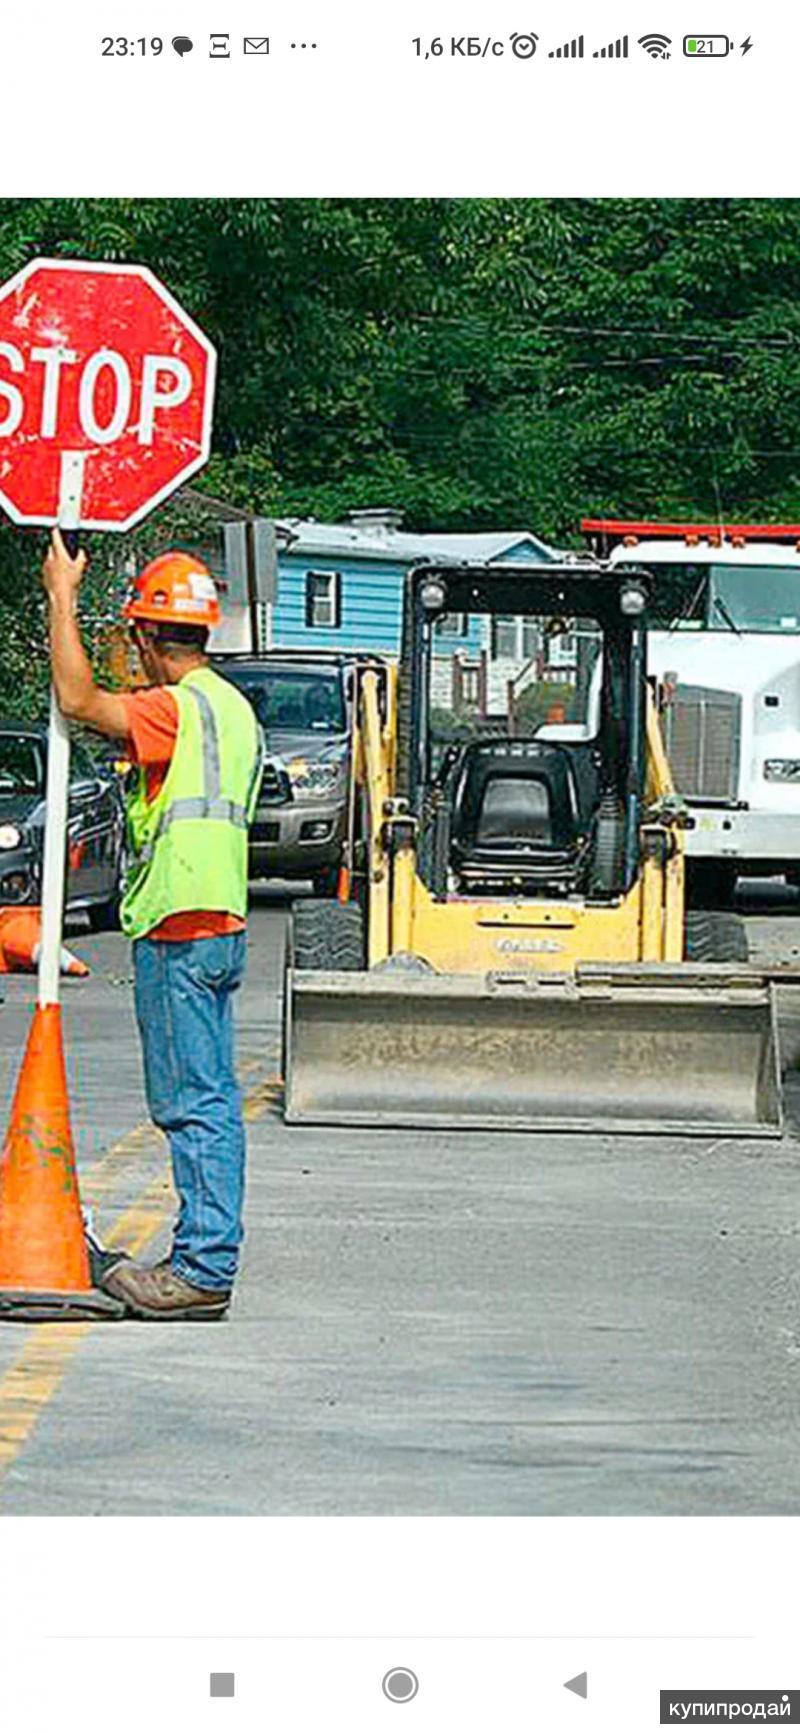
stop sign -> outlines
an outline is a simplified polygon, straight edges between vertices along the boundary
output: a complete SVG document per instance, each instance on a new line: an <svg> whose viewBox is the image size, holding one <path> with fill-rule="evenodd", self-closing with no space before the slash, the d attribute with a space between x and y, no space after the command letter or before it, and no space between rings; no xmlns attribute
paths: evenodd
<svg viewBox="0 0 800 1733"><path fill-rule="evenodd" d="M16 523L80 522L85 528L126 530L203 465L209 453L216 359L214 347L147 267L37 259L0 287L0 504Z"/></svg>

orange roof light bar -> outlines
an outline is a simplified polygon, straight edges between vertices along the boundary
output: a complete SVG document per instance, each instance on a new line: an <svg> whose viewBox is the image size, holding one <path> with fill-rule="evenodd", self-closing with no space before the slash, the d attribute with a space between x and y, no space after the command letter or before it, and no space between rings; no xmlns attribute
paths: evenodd
<svg viewBox="0 0 800 1733"><path fill-rule="evenodd" d="M639 539L662 539L683 540L690 546L698 545L700 541L708 541L710 545L719 547L723 537L730 539L734 546L742 547L749 541L765 541L797 544L800 540L800 525L772 524L708 524L583 518L580 526L583 534L610 547L621 542L627 546L635 546Z"/></svg>

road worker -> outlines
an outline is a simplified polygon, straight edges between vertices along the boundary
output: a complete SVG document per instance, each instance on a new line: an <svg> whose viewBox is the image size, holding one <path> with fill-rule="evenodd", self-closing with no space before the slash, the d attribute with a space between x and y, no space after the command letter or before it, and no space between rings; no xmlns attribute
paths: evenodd
<svg viewBox="0 0 800 1733"><path fill-rule="evenodd" d="M247 824L256 802L262 757L259 729L248 700L211 668L206 655L208 634L221 617L215 583L203 563L184 552L166 552L143 569L123 610L150 686L123 695L95 685L77 622L77 598L87 559L82 551L72 558L56 529L42 569L48 598L53 681L63 715L123 743L137 773L127 804L129 870L121 913L122 930L133 940L136 1015L142 1044L146 1090L152 1119L168 1136L179 1208L169 1257L149 1269L125 1256L108 1262L101 1282L136 1317L159 1320L222 1317L230 1303L242 1238L245 1144L241 1098L234 1071L232 1001L244 970L247 893Z"/></svg>

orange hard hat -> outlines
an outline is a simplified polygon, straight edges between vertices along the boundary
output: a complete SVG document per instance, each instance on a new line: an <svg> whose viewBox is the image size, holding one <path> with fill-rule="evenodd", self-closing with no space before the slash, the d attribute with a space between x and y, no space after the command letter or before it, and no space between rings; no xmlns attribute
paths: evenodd
<svg viewBox="0 0 800 1733"><path fill-rule="evenodd" d="M201 561L182 551L172 551L160 555L146 566L135 580L123 611L126 619L162 623L181 624L213 628L220 622L221 612L216 586L210 572Z"/></svg>

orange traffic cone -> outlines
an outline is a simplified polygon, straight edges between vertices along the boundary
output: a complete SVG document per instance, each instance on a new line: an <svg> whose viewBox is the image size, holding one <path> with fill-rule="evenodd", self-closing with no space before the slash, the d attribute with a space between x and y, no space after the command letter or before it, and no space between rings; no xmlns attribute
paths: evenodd
<svg viewBox="0 0 800 1733"><path fill-rule="evenodd" d="M41 918L39 908L0 908L0 973L31 972L37 968L41 936ZM62 946L60 956L60 970L62 974L86 978L90 973L88 966Z"/></svg>
<svg viewBox="0 0 800 1733"><path fill-rule="evenodd" d="M69 1115L59 1006L50 1005L36 1008L15 1095L7 1137L0 1159L0 1320L41 1322L49 1320L120 1317L124 1309L118 1303L92 1287L88 1252L80 1203Z"/></svg>
<svg viewBox="0 0 800 1733"><path fill-rule="evenodd" d="M60 949L59 966L61 975L79 978L87 978L91 972L88 965L83 961L79 959L63 945ZM38 967L40 948L40 943L36 942L33 949L33 966Z"/></svg>

